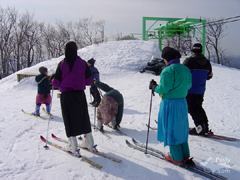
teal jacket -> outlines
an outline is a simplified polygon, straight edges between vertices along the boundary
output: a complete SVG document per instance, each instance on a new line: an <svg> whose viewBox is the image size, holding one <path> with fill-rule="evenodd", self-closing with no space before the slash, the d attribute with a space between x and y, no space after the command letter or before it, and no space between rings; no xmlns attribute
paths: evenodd
<svg viewBox="0 0 240 180"><path fill-rule="evenodd" d="M188 91L191 87L192 83L192 76L190 71L185 65L179 64L170 64L161 72L160 77L160 81L159 85L155 88L155 92L161 95L163 99L168 99L185 98L187 95Z"/></svg>

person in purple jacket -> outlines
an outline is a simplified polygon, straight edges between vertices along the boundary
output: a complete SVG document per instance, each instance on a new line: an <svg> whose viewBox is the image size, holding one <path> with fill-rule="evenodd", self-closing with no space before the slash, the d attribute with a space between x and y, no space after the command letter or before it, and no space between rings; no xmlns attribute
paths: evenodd
<svg viewBox="0 0 240 180"><path fill-rule="evenodd" d="M69 149L76 157L81 157L78 145L76 136L84 134L84 138L82 143L79 147L87 148L93 152L95 151L93 137L91 131L91 125L88 111L88 107L84 90L85 90L86 86L92 84L91 72L86 62L80 58L77 54L77 46L75 42L71 41L66 44L65 49L65 58L59 63L52 83L54 88L58 88L61 92L60 100L61 104L62 114L64 122L66 134L68 138L69 144Z"/></svg>
<svg viewBox="0 0 240 180"><path fill-rule="evenodd" d="M97 106L99 105L101 101L101 97L99 91L97 87L94 83L92 83L90 88L90 92L93 97L93 101L90 104L95 107L99 107ZM92 58L88 60L87 63L89 67L92 74L92 77L94 82L98 82L100 81L99 72L98 70L94 65L96 61L96 60Z"/></svg>

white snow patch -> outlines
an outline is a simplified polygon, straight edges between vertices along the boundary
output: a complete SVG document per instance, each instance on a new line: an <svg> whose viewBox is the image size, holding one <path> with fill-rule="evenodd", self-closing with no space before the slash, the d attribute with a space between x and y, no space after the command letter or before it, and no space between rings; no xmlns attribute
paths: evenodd
<svg viewBox="0 0 240 180"><path fill-rule="evenodd" d="M73 179L110 179L149 179L153 180L158 179L203 179L202 177L189 172L158 159L133 150L129 148L125 145L125 139L130 139L129 137L121 136L117 134L106 127L105 130L110 132L110 139L98 132L93 131L95 142L100 150L119 158L123 161L120 165L97 156L93 155L82 150L81 153L84 154L104 166L103 170L99 171L92 168L78 159L72 157L54 148L47 150L43 148L43 144L39 138L40 134L46 136L47 121L38 119L25 115L21 111L22 108L29 112L34 111L35 102L35 98L37 87L33 77L25 79L18 83L16 81L16 73L0 81L0 95L1 99L0 108L0 179L9 180L15 179L19 180L31 179L35 180L56 179L60 180ZM96 65L100 71L102 80L122 92L125 99L125 109L122 124L122 131L144 143L145 143L147 130L146 125L148 117L150 94L148 88L148 84L151 79L159 81L159 77L148 74L141 74L137 71L150 59L152 55L159 56L158 48L156 44L152 42L134 41L122 41L118 42L110 42L102 44L90 46L79 50L79 55L86 60L92 57L97 59ZM240 138L239 112L240 102L240 86L239 82L240 72L239 70L213 65L214 78L207 83L207 89L205 97L204 106L209 118L210 127L215 132L219 134ZM205 164L213 170L217 170L230 179L238 179L240 175L240 161L239 154L240 142L234 142L217 141L196 137L190 137L189 141L191 153L195 160ZM50 133L54 133L61 137L65 138L65 134L57 92L54 92L52 112L55 117L50 123ZM54 72L58 63L63 57L43 62L33 67L22 70L21 73L38 73L38 68L43 65L48 67L50 72ZM160 98L156 95L153 100L152 119L151 125L155 126L154 120L157 118L159 107ZM163 146L156 141L156 131L150 131L149 145L164 151ZM93 117L94 109L89 106L89 112L93 123ZM89 100L89 91L87 88L86 93ZM193 124L190 117L190 124Z"/></svg>

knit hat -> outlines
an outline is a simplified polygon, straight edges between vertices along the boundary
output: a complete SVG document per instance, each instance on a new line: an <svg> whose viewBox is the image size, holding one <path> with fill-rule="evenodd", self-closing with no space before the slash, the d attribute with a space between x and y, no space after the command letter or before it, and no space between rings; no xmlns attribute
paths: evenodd
<svg viewBox="0 0 240 180"><path fill-rule="evenodd" d="M202 53L202 45L199 43L195 43L192 48L191 51L195 53Z"/></svg>
<svg viewBox="0 0 240 180"><path fill-rule="evenodd" d="M170 61L174 59L177 59L181 58L181 55L179 51L173 48L169 47L164 47L166 48L163 48L162 52L162 56L161 56L162 58L168 60L166 61Z"/></svg>
<svg viewBox="0 0 240 180"><path fill-rule="evenodd" d="M91 58L91 59L87 61L87 62L93 66L94 65L96 60L93 58Z"/></svg>
<svg viewBox="0 0 240 180"><path fill-rule="evenodd" d="M44 74L48 72L48 69L46 67L42 66L39 68L39 70L40 74Z"/></svg>

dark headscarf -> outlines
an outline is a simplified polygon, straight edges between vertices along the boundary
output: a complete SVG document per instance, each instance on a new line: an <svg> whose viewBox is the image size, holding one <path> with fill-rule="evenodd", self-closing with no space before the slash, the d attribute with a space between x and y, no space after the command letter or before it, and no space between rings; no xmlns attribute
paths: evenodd
<svg viewBox="0 0 240 180"><path fill-rule="evenodd" d="M77 58L77 50L78 48L75 42L71 41L67 43L65 47L65 59L68 64L69 64L70 68L71 70L73 66L75 61Z"/></svg>
<svg viewBox="0 0 240 180"><path fill-rule="evenodd" d="M181 55L178 50L175 49L170 47L166 47L164 48L163 48L162 52L162 56L161 56L162 58L167 60L168 62L175 59L180 59L181 57Z"/></svg>

